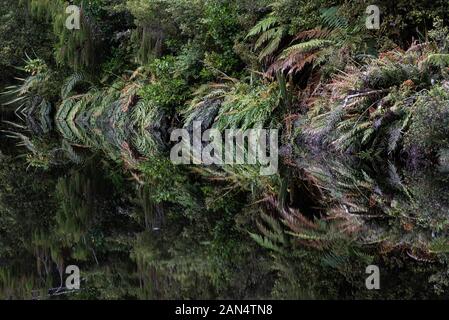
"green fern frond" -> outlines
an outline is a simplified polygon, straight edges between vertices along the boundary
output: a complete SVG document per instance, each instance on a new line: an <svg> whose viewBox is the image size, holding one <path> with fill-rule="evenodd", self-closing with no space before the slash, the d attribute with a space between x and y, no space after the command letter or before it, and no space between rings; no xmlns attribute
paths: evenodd
<svg viewBox="0 0 449 320"><path fill-rule="evenodd" d="M266 249L274 251L281 254L285 251L283 249L275 244L266 237L261 236L257 234L250 233L251 238L258 244L262 247Z"/></svg>
<svg viewBox="0 0 449 320"><path fill-rule="evenodd" d="M276 38L277 37L277 33L279 29L280 28L273 28L269 30L268 30L260 35L260 36L257 40L254 45L254 47L256 50L258 49L264 44L268 41Z"/></svg>
<svg viewBox="0 0 449 320"><path fill-rule="evenodd" d="M401 126L392 126L389 130L388 137L387 150L388 154L390 154L394 152L397 149L398 143L402 136L402 133Z"/></svg>
<svg viewBox="0 0 449 320"><path fill-rule="evenodd" d="M441 253L449 253L449 241L447 238L439 237L441 238L434 239L431 243L429 247L429 252L438 254Z"/></svg>
<svg viewBox="0 0 449 320"><path fill-rule="evenodd" d="M271 37L272 39L263 49L259 54L258 57L260 61L276 52L279 48L283 35L284 32L282 28L276 28L273 33Z"/></svg>
<svg viewBox="0 0 449 320"><path fill-rule="evenodd" d="M341 29L346 28L348 27L348 23L346 19L340 15L339 14L340 7L339 6L335 6L322 10L321 14L321 18L322 18L324 24L332 29Z"/></svg>
<svg viewBox="0 0 449 320"><path fill-rule="evenodd" d="M278 26L278 19L275 15L270 15L265 18L259 21L250 31L245 38L249 38L255 36L259 36L254 46L254 50L261 50L258 56L260 61L271 55L278 50L284 35L285 31L285 26Z"/></svg>
<svg viewBox="0 0 449 320"><path fill-rule="evenodd" d="M66 79L61 88L61 95L62 99L66 99L72 91L78 84L83 82L87 80L84 74L80 72L76 72Z"/></svg>
<svg viewBox="0 0 449 320"><path fill-rule="evenodd" d="M310 240L315 241L326 240L326 236L309 230L305 230L304 232L300 233L293 232L287 231L286 234L288 234L296 238L298 238L302 240Z"/></svg>
<svg viewBox="0 0 449 320"><path fill-rule="evenodd" d="M277 24L278 24L278 19L275 15L270 15L265 18L259 21L249 32L245 38L249 38L260 34L267 31L268 30Z"/></svg>
<svg viewBox="0 0 449 320"><path fill-rule="evenodd" d="M347 256L339 255L330 252L325 254L324 255L321 259L322 266L326 266L334 269L338 269L342 267L343 266L347 265L348 261L348 257Z"/></svg>
<svg viewBox="0 0 449 320"><path fill-rule="evenodd" d="M431 65L441 67L445 67L449 66L449 54L430 54L425 61L426 62Z"/></svg>
<svg viewBox="0 0 449 320"><path fill-rule="evenodd" d="M293 53L301 53L308 52L314 50L319 49L323 47L328 46L334 43L334 42L330 40L320 39L313 39L306 42L304 42L291 46L283 51L280 57L281 59L285 59L286 58Z"/></svg>
<svg viewBox="0 0 449 320"><path fill-rule="evenodd" d="M280 225L279 221L278 221L272 217L262 212L261 213L261 217L265 223L266 223L269 228L269 229L264 227L258 220L257 224L260 231L267 237L274 241L281 243L285 243L284 232Z"/></svg>

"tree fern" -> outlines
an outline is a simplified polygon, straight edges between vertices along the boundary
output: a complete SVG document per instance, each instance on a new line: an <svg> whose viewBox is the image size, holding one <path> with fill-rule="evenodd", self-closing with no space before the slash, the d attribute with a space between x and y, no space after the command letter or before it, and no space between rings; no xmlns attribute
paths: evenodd
<svg viewBox="0 0 449 320"><path fill-rule="evenodd" d="M278 18L272 14L266 17L258 22L249 32L246 37L247 38L258 36L254 46L255 50L260 50L259 56L259 60L263 61L262 60L271 55L277 51L280 45L286 31L284 26L279 26Z"/></svg>
<svg viewBox="0 0 449 320"><path fill-rule="evenodd" d="M333 44L333 42L329 40L321 39L313 39L306 42L298 43L300 44L293 45L284 50L280 56L281 59L284 59L293 54L309 52L313 50L319 49L326 46Z"/></svg>
<svg viewBox="0 0 449 320"><path fill-rule="evenodd" d="M266 17L258 22L249 32L246 37L247 38L248 38L259 35L265 32L274 26L278 24L278 18L275 16L271 14Z"/></svg>
<svg viewBox="0 0 449 320"><path fill-rule="evenodd" d="M324 26L308 30L299 32L295 37L289 47L283 50L276 60L269 68L267 72L268 75L273 75L279 70L283 72L287 71L292 74L301 72L305 66L310 65L316 67L328 62L329 58L335 55L336 50L350 43L350 37L345 36L348 30L348 22L339 13L340 7L333 7L322 10L321 17Z"/></svg>
<svg viewBox="0 0 449 320"><path fill-rule="evenodd" d="M222 84L211 84L201 87L197 91L189 107L184 113L186 117L186 124L190 124L193 119L201 119L206 122L221 130L225 129L236 128L248 129L267 125L271 122L275 127L277 119L273 117L273 113L279 105L280 99L280 92L277 83L268 84L261 82L251 85L246 82L230 79Z"/></svg>

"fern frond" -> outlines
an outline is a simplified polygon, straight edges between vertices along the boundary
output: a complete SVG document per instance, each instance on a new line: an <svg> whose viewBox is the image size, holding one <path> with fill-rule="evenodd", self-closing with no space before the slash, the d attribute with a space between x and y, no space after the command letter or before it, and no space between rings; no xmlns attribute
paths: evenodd
<svg viewBox="0 0 449 320"><path fill-rule="evenodd" d="M394 126L389 129L388 137L388 141L387 150L388 154L390 154L394 152L396 150L398 143L402 136L402 133L401 126Z"/></svg>
<svg viewBox="0 0 449 320"><path fill-rule="evenodd" d="M347 20L343 17L339 15L340 6L335 6L322 10L321 14L321 18L322 18L324 24L332 29L340 29L347 28L348 24Z"/></svg>
<svg viewBox="0 0 449 320"><path fill-rule="evenodd" d="M325 254L324 255L321 259L322 266L323 265L334 269L338 269L340 268L348 263L348 258L347 256L339 255L330 252Z"/></svg>
<svg viewBox="0 0 449 320"><path fill-rule="evenodd" d="M251 238L258 244L262 247L266 249L274 251L278 253L282 253L285 251L280 247L278 246L266 237L261 236L257 234L250 233Z"/></svg>
<svg viewBox="0 0 449 320"><path fill-rule="evenodd" d="M269 56L278 50L283 37L284 32L283 28L279 27L269 31L271 40L261 51L258 56L259 60L261 61L268 56Z"/></svg>
<svg viewBox="0 0 449 320"><path fill-rule="evenodd" d="M449 54L430 54L425 61L426 62L431 65L441 67L445 67L449 66Z"/></svg>
<svg viewBox="0 0 449 320"><path fill-rule="evenodd" d="M297 34L293 40L294 41L302 40L319 39L324 39L328 37L331 33L331 31L327 29L317 28L313 29L309 30L303 31Z"/></svg>
<svg viewBox="0 0 449 320"><path fill-rule="evenodd" d="M447 238L441 237L440 238L434 239L431 243L429 247L429 252L438 254L441 253L449 253L449 241Z"/></svg>
<svg viewBox="0 0 449 320"><path fill-rule="evenodd" d="M84 74L80 72L76 72L66 79L61 88L61 95L62 99L66 99L72 91L79 83L83 82L87 79L86 78Z"/></svg>
<svg viewBox="0 0 449 320"><path fill-rule="evenodd" d="M274 26L278 23L278 21L277 17L273 15L270 15L265 18L259 21L249 32L245 38L249 38L260 34L266 31Z"/></svg>
<svg viewBox="0 0 449 320"><path fill-rule="evenodd" d="M283 51L280 57L282 59L284 59L294 53L302 53L307 52L327 46L328 46L334 43L334 42L330 40L320 39L313 39L306 42L304 42L291 46Z"/></svg>

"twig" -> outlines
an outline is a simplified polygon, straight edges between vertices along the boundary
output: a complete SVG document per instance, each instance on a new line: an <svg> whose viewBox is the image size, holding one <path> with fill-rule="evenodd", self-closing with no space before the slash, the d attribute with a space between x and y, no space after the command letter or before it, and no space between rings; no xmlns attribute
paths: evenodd
<svg viewBox="0 0 449 320"><path fill-rule="evenodd" d="M376 90L361 92L347 96L345 99L345 101L356 98L371 95L381 93L389 92L389 89L383 89L381 90Z"/></svg>

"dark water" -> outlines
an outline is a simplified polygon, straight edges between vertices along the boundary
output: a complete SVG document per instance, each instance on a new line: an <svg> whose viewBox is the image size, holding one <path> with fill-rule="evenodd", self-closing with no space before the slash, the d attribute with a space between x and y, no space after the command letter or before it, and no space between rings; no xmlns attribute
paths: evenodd
<svg viewBox="0 0 449 320"><path fill-rule="evenodd" d="M21 121L10 113L1 119L24 125L26 129L7 123L2 123L0 175L1 246L0 251L0 291L3 298L22 299L153 299L278 298L282 299L427 298L448 298L449 272L447 267L449 208L448 177L443 167L411 170L389 162L372 163L322 154L313 157L299 150L283 162L280 173L268 181L240 172L173 166L163 152L158 151L158 136L147 130L138 130L127 120L115 118L112 110L107 118L92 123L87 115L80 114L72 121L51 121L44 116ZM366 286L366 268L370 265L378 266L380 271L380 290L369 290ZM66 285L68 265L78 266L81 278L79 290L71 290Z"/></svg>

